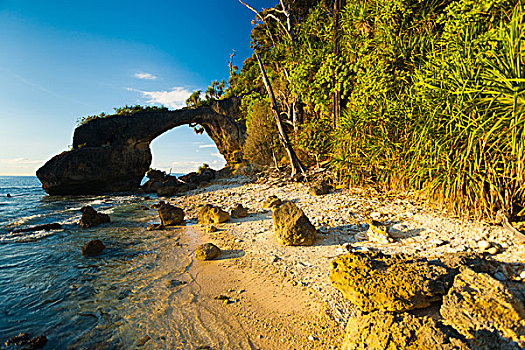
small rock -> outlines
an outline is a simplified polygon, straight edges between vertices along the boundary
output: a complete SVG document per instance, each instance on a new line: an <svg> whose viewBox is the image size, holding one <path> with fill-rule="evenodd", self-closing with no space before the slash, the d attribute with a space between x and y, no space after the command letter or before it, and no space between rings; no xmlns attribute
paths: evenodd
<svg viewBox="0 0 525 350"><path fill-rule="evenodd" d="M175 280L172 280L168 281L168 282L167 286L170 287L179 287L177 286L185 285L186 283L186 282L174 279Z"/></svg>
<svg viewBox="0 0 525 350"><path fill-rule="evenodd" d="M489 254L494 255L498 254L500 251L498 247L494 246L491 247L486 250Z"/></svg>
<svg viewBox="0 0 525 350"><path fill-rule="evenodd" d="M230 216L228 213L216 206L211 205L207 204L202 207L198 213L198 224L212 224L216 223L216 224L225 222L229 220Z"/></svg>
<svg viewBox="0 0 525 350"><path fill-rule="evenodd" d="M161 202L158 208L158 212L163 226L176 226L182 224L184 221L184 215L185 217L184 211L180 208L171 205L163 202Z"/></svg>
<svg viewBox="0 0 525 350"><path fill-rule="evenodd" d="M243 218L248 216L248 210L241 205L243 204L237 204L231 212L231 217L236 218Z"/></svg>
<svg viewBox="0 0 525 350"><path fill-rule="evenodd" d="M101 241L97 239L98 240L93 240L88 242L82 247L81 251L82 255L87 256L94 256L99 254L105 249L105 245Z"/></svg>
<svg viewBox="0 0 525 350"><path fill-rule="evenodd" d="M369 228L366 234L369 240L377 243L386 244L394 242L394 239L390 235L387 230L386 226L382 225L380 222L374 221L370 221L372 222L368 222Z"/></svg>
<svg viewBox="0 0 525 350"><path fill-rule="evenodd" d="M53 223L49 224L46 224L38 225L26 228L14 230L13 233L31 232L38 231L42 231L42 230L46 231L62 229L62 225L59 223Z"/></svg>
<svg viewBox="0 0 525 350"><path fill-rule="evenodd" d="M206 244L201 244L197 249L195 255L197 259L205 261L206 260L212 260L216 258L221 255L221 251L218 247L211 243L204 243Z"/></svg>
<svg viewBox="0 0 525 350"><path fill-rule="evenodd" d="M109 215L101 213L96 212L91 206L86 206L81 209L82 215L79 225L83 228L88 228L100 225L105 223L109 223L110 219Z"/></svg>
<svg viewBox="0 0 525 350"><path fill-rule="evenodd" d="M217 232L218 230L216 226L212 225L211 225L206 228L206 232L209 233Z"/></svg>
<svg viewBox="0 0 525 350"><path fill-rule="evenodd" d="M332 187L327 183L324 181L321 182L312 186L309 190L309 194L313 196L318 196L325 195L329 193Z"/></svg>
<svg viewBox="0 0 525 350"><path fill-rule="evenodd" d="M162 230L164 229L164 226L161 224L153 224L149 225L146 229L147 231Z"/></svg>
<svg viewBox="0 0 525 350"><path fill-rule="evenodd" d="M262 208L264 209L268 209L276 207L282 204L282 202L277 196L273 195L271 196L269 196L262 204Z"/></svg>
<svg viewBox="0 0 525 350"><path fill-rule="evenodd" d="M41 335L36 337L32 339L28 333L20 333L19 335L11 338L6 341L5 344L6 347L12 345L19 347L23 347L22 349L30 350L41 349L46 345L48 341L47 337Z"/></svg>

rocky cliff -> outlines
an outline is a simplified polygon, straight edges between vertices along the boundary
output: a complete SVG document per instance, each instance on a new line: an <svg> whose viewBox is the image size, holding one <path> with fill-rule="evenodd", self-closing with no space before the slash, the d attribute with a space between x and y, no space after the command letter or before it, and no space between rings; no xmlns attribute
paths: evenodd
<svg viewBox="0 0 525 350"><path fill-rule="evenodd" d="M190 124L197 124L202 126L215 143L229 165L242 162L242 151L246 134L246 128L239 109L240 99L232 98L215 102L210 106L172 111L162 110L136 113L131 116L116 115L91 121L74 129L73 149L55 156L37 171L37 175L47 193L54 195L81 194L96 194L106 192L114 192L131 191L137 189L146 171L150 168L152 157L150 147L151 141L165 132L178 126Z"/></svg>

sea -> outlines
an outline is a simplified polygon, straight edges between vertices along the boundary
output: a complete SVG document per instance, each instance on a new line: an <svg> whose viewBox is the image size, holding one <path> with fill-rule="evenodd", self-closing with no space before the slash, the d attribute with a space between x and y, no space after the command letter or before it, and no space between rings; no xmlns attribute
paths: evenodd
<svg viewBox="0 0 525 350"><path fill-rule="evenodd" d="M156 211L147 209L158 199L135 194L114 194L95 196L49 196L42 189L39 180L32 176L0 176L0 349L6 340L22 332L35 336L45 335L49 342L44 349L119 349L142 348L187 349L206 348L216 334L206 331L209 327L197 327L203 316L203 307L196 304L198 286L194 286L189 266L193 263L191 247L182 247L178 242L181 232L146 231L147 225L158 222ZM111 223L88 229L81 229L78 224L81 214L79 210L88 205L111 216ZM93 257L81 256L81 247L92 239L101 239L107 247L100 256ZM18 229L54 222L62 224L61 230L13 233ZM231 348L244 348L242 341L234 344Z"/></svg>

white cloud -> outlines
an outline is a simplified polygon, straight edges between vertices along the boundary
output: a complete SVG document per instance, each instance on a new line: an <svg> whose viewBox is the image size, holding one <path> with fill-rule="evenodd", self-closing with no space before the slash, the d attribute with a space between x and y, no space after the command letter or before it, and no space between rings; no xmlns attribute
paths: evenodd
<svg viewBox="0 0 525 350"><path fill-rule="evenodd" d="M21 157L19 158L0 159L0 175L34 175L37 168L44 164L45 160L32 160L25 158Z"/></svg>
<svg viewBox="0 0 525 350"><path fill-rule="evenodd" d="M157 78L158 77L149 73L139 72L141 73L135 73L134 76L135 77L139 79L148 80L156 80Z"/></svg>
<svg viewBox="0 0 525 350"><path fill-rule="evenodd" d="M170 108L177 109L184 107L186 99L190 96L192 92L182 87L175 87L168 91L165 90L161 91L144 91L136 90L139 92L145 97L148 98L147 102L153 104L160 104L166 106ZM136 91L132 89L128 89L128 90Z"/></svg>
<svg viewBox="0 0 525 350"><path fill-rule="evenodd" d="M213 148L217 146L214 144L208 144L206 145L200 145L197 147L202 148Z"/></svg>

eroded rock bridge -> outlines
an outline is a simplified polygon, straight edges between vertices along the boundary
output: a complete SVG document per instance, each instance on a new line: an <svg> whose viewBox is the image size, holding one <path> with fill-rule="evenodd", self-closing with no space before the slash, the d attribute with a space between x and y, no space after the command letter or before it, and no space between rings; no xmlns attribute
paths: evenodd
<svg viewBox="0 0 525 350"><path fill-rule="evenodd" d="M54 156L36 172L47 194L56 195L99 194L97 193L132 191L137 189L146 172L150 168L152 157L150 146L151 141L165 132L178 126L192 124L200 124L215 143L229 166L242 161L246 127L239 108L241 99L232 98L213 102L211 106L171 111L163 110L136 113L131 116L116 115L93 120L75 129L73 140L73 149Z"/></svg>

